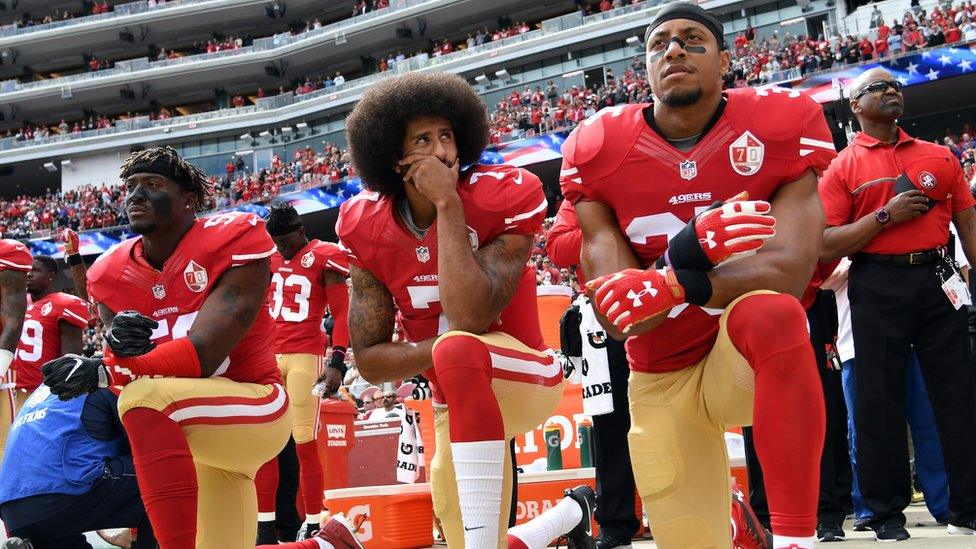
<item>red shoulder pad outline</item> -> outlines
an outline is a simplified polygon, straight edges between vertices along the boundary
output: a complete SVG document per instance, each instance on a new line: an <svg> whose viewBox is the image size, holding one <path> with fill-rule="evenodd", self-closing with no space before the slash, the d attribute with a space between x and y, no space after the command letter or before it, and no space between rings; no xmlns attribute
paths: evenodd
<svg viewBox="0 0 976 549"><path fill-rule="evenodd" d="M320 258L325 269L333 270L347 277L349 270L349 263L346 254L340 246L334 243L321 240L315 248L316 255Z"/></svg>
<svg viewBox="0 0 976 549"><path fill-rule="evenodd" d="M118 286L117 282L122 273L130 255L132 248L140 237L135 237L123 241L113 246L101 254L86 271L88 294L92 303L98 303L108 300L114 293Z"/></svg>
<svg viewBox="0 0 976 549"><path fill-rule="evenodd" d="M31 270L33 265L33 259L26 245L14 240L6 239L0 239L0 270L8 269L18 271L27 272Z"/></svg>
<svg viewBox="0 0 976 549"><path fill-rule="evenodd" d="M362 223L363 218L369 215L370 210L377 207L382 199L380 195L373 191L363 190L342 204L340 210L335 229L340 241L340 246L345 252L348 259L353 260L360 265L362 264L360 245L360 238L367 241L371 238L369 234L363 235L364 231L368 232L370 228Z"/></svg>

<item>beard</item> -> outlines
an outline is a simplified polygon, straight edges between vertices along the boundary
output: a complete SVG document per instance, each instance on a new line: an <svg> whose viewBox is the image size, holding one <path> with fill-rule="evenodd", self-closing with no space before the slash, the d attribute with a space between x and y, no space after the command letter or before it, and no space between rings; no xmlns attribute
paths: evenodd
<svg viewBox="0 0 976 549"><path fill-rule="evenodd" d="M133 233L142 235L146 234L151 233L155 230L156 226L155 221L149 220L141 220L134 222L130 222L129 228Z"/></svg>
<svg viewBox="0 0 976 549"><path fill-rule="evenodd" d="M673 108L679 108L691 106L697 103L703 96L703 91L699 86L693 89L676 90L664 95L659 98L662 103L667 106Z"/></svg>

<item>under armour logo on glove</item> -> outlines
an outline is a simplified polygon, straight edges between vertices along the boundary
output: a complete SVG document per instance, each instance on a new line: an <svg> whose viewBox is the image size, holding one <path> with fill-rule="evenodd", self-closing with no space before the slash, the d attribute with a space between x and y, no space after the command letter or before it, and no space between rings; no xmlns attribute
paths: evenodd
<svg viewBox="0 0 976 549"><path fill-rule="evenodd" d="M635 308L642 305L641 297L648 294L653 298L657 295L657 291L649 281L643 281L644 290L637 292L630 290L626 296L631 299Z"/></svg>
<svg viewBox="0 0 976 549"><path fill-rule="evenodd" d="M588 289L595 290L593 303L597 311L604 316L624 334L628 333L634 325L664 313L673 307L685 302L685 292L671 268L657 270L649 270L629 269L589 281L586 285Z"/></svg>
<svg viewBox="0 0 976 549"><path fill-rule="evenodd" d="M726 202L717 202L708 210L695 217L669 241L665 255L656 262L657 268L670 267L676 269L710 270L720 263L753 254L775 235L775 219L770 215L771 207L767 201L749 201L747 192L743 191Z"/></svg>
<svg viewBox="0 0 976 549"><path fill-rule="evenodd" d="M766 240L773 237L775 233L775 219L769 215L771 208L767 201L749 201L747 192L743 192L720 206L700 214L694 221L699 244L711 263L717 265L727 260L752 254L762 247Z"/></svg>

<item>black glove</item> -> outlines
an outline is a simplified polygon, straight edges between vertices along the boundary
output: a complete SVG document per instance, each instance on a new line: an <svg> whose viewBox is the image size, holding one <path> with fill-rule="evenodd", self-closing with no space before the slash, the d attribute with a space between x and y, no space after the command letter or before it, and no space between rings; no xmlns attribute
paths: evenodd
<svg viewBox="0 0 976 549"><path fill-rule="evenodd" d="M68 354L48 362L42 366L43 383L49 387L52 393L56 395L62 400L69 400L93 392L99 388L109 387L109 374L100 356L89 358L72 354Z"/></svg>
<svg viewBox="0 0 976 549"><path fill-rule="evenodd" d="M111 324L107 339L107 343L116 356L127 357L139 356L147 353L155 348L155 344L150 341L151 334L158 326L157 322L137 312L129 310L117 313Z"/></svg>

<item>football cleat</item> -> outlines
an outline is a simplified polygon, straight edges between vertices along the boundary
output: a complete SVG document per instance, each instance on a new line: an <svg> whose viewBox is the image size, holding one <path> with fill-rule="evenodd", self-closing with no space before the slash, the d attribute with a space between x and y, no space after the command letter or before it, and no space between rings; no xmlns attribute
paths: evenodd
<svg viewBox="0 0 976 549"><path fill-rule="evenodd" d="M772 540L772 534L766 530L760 522L749 504L735 479L733 479L731 492L732 502L730 520L731 524L733 545L734 549L771 549L773 545Z"/></svg>
<svg viewBox="0 0 976 549"><path fill-rule="evenodd" d="M256 544L259 545L278 545L278 540L276 534L274 521L259 521L258 524Z"/></svg>
<svg viewBox="0 0 976 549"><path fill-rule="evenodd" d="M580 523L569 532L565 536L567 540L567 549L595 549L595 542L592 536L592 525L593 515L595 508L595 492L589 486L581 485L565 491L565 497L571 498L579 504L583 515Z"/></svg>
<svg viewBox="0 0 976 549"><path fill-rule="evenodd" d="M315 537L323 540L329 543L336 549L364 549L364 547L355 536L357 529L341 512L331 516L329 520L318 532Z"/></svg>

